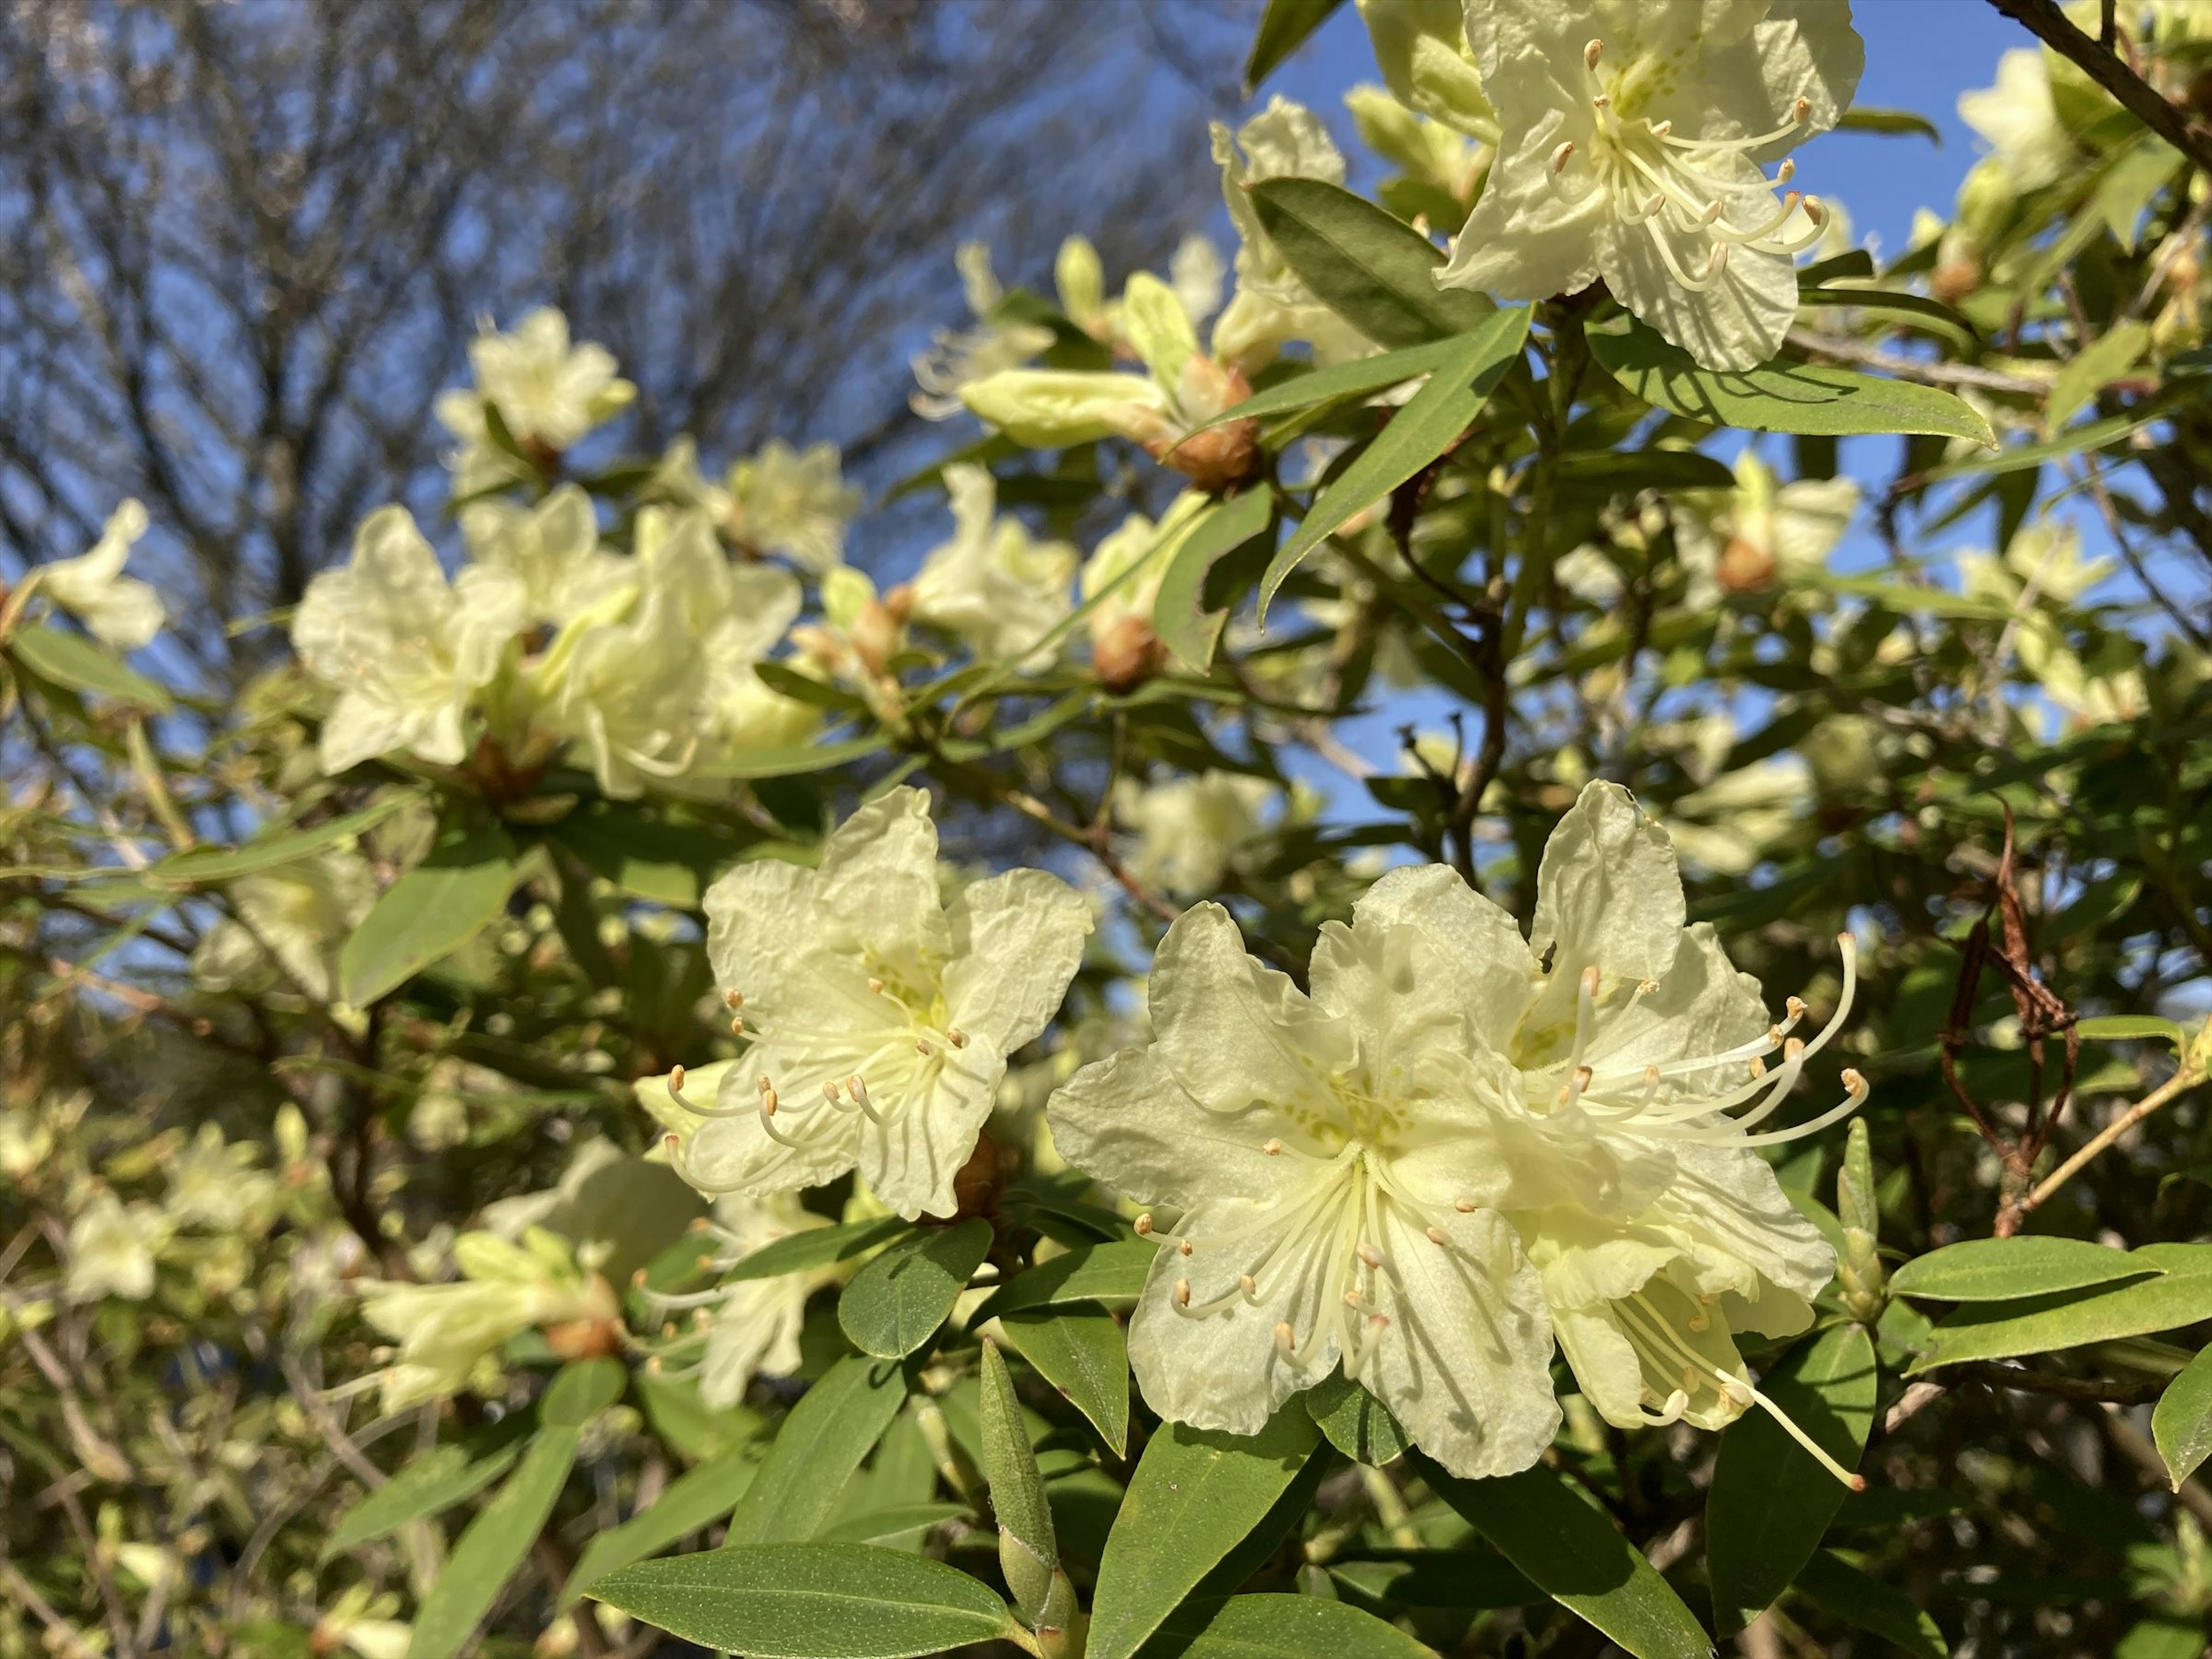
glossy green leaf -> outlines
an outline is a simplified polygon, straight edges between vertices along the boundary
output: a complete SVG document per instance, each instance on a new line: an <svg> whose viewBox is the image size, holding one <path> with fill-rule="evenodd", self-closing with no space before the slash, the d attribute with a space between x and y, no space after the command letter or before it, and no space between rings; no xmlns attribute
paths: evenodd
<svg viewBox="0 0 2212 1659"><path fill-rule="evenodd" d="M1431 372L1452 355L1452 337L1446 337L1317 368L1273 385L1206 422L1199 430L1242 418L1261 418L1306 410L1338 399L1378 392Z"/></svg>
<svg viewBox="0 0 2212 1659"><path fill-rule="evenodd" d="M501 913L517 876L514 846L504 829L490 825L446 841L385 892L343 944L339 959L343 1000L363 1007L399 987L413 975L466 943Z"/></svg>
<svg viewBox="0 0 2212 1659"><path fill-rule="evenodd" d="M1139 1297L1159 1246L1157 1241L1134 1238L1076 1247L1028 1269L1009 1279L978 1313L979 1319L997 1316L1019 1310L1073 1302L1133 1300Z"/></svg>
<svg viewBox="0 0 2212 1659"><path fill-rule="evenodd" d="M1088 1418L1115 1456L1125 1455L1129 1413L1129 1381L1125 1332L1115 1316L1097 1303L1055 1304L1001 1314L999 1324L1007 1340L1030 1364Z"/></svg>
<svg viewBox="0 0 2212 1659"><path fill-rule="evenodd" d="M786 1419L732 1515L726 1543L732 1546L802 1541L813 1537L833 1512L846 1484L895 1418L906 1397L906 1377L895 1362L854 1355L842 1358L811 1386Z"/></svg>
<svg viewBox="0 0 2212 1659"><path fill-rule="evenodd" d="M1224 557L1267 532L1273 522L1274 503L1267 490L1249 489L1213 509L1186 535L1163 576L1154 600L1153 628L1162 641L1183 662L1201 672L1210 667L1228 612L1208 611L1203 603L1205 583L1211 570Z"/></svg>
<svg viewBox="0 0 2212 1659"><path fill-rule="evenodd" d="M2072 416L2087 407L2106 384L2128 374L2142 359L2150 344L2150 326L2139 320L2125 319L2083 347L2061 366L2046 396L2045 419L2046 434L2055 436Z"/></svg>
<svg viewBox="0 0 2212 1659"><path fill-rule="evenodd" d="M1093 1600L1087 1659L1129 1659L1191 1589L1261 1521L1313 1455L1321 1437L1308 1414L1295 1401L1277 1413L1260 1434L1246 1438L1167 1422L1153 1435L1138 1464L1102 1555Z"/></svg>
<svg viewBox="0 0 2212 1659"><path fill-rule="evenodd" d="M2200 1659L2206 1646L2203 1620L2165 1614L2154 1614L2133 1623L2112 1650L2112 1659Z"/></svg>
<svg viewBox="0 0 2212 1659"><path fill-rule="evenodd" d="M2099 1041L2155 1041L2172 1044L2179 1055L2185 1053L2190 1041L2189 1034L2175 1021L2154 1016L2103 1016L2078 1021L2075 1030L2082 1038Z"/></svg>
<svg viewBox="0 0 2212 1659"><path fill-rule="evenodd" d="M752 1480L757 1465L749 1449L715 1455L672 1482L653 1504L617 1527L596 1534L576 1563L561 1592L560 1604L564 1609L592 1587L604 1575L655 1554L684 1537L726 1520Z"/></svg>
<svg viewBox="0 0 2212 1659"><path fill-rule="evenodd" d="M593 1597L690 1643L753 1659L907 1659L1004 1638L1017 1629L999 1596L964 1572L915 1554L860 1544L821 1542L750 1546L641 1563L609 1574L594 1589Z"/></svg>
<svg viewBox="0 0 2212 1659"><path fill-rule="evenodd" d="M1293 53L1343 3L1343 0L1269 0L1253 41L1244 71L1245 89L1248 96L1284 61Z"/></svg>
<svg viewBox="0 0 2212 1659"><path fill-rule="evenodd" d="M1517 1568L1553 1598L1638 1659L1709 1659L1711 1641L1689 1609L1635 1546L1616 1531L1607 1516L1567 1486L1559 1476L1541 1466L1510 1476L1474 1481L1454 1477L1415 1452L1421 1472L1432 1490Z"/></svg>
<svg viewBox="0 0 2212 1659"><path fill-rule="evenodd" d="M622 1397L629 1377L625 1368L616 1359L604 1358L577 1362L563 1367L548 1387L538 1407L541 1421L552 1427L580 1429Z"/></svg>
<svg viewBox="0 0 2212 1659"><path fill-rule="evenodd" d="M1370 1561L1331 1562L1330 1577L1360 1599L1400 1608L1451 1608L1478 1611L1540 1603L1549 1600L1545 1592L1502 1556L1431 1549Z"/></svg>
<svg viewBox="0 0 2212 1659"><path fill-rule="evenodd" d="M1433 1659L1432 1650L1378 1617L1345 1602L1296 1594L1256 1594L1188 1602L1173 1611L1142 1650L1144 1659Z"/></svg>
<svg viewBox="0 0 2212 1659"><path fill-rule="evenodd" d="M419 797L396 790L370 807L304 829L290 829L257 836L235 847L200 846L171 855L144 873L149 880L179 885L217 883L289 864L347 842L380 823Z"/></svg>
<svg viewBox="0 0 2212 1659"><path fill-rule="evenodd" d="M764 779L803 775L829 769L883 751L890 740L879 734L783 747L748 750L702 766L687 775L692 777L743 780Z"/></svg>
<svg viewBox="0 0 2212 1659"><path fill-rule="evenodd" d="M2044 441L2005 446L1994 453L1945 463L1913 476L1919 483L2016 471L2095 452L2124 442L2162 416L2163 411L2115 416L2081 423Z"/></svg>
<svg viewBox="0 0 2212 1659"><path fill-rule="evenodd" d="M846 1287L838 1304L838 1320L845 1334L863 1352L887 1358L900 1358L925 1345L940 1327L992 1246L993 1231L988 1219L975 1218L951 1226L920 1229L896 1240L862 1267Z"/></svg>
<svg viewBox="0 0 2212 1659"><path fill-rule="evenodd" d="M1342 472L1319 491L1303 522L1270 562L1260 585L1261 617L1284 580L1328 536L1428 466L1453 445L1477 416L1492 392L1523 349L1530 315L1528 307L1498 311L1460 339L1458 350Z"/></svg>
<svg viewBox="0 0 2212 1659"><path fill-rule="evenodd" d="M817 1534L818 1541L876 1544L894 1547L915 1547L930 1530L973 1515L969 1507L963 1504L927 1502L872 1509L827 1527Z"/></svg>
<svg viewBox="0 0 2212 1659"><path fill-rule="evenodd" d="M1964 438L1995 448L1995 435L1985 418L1953 394L1905 381L1876 378L1835 367L1778 361L1747 371L1712 371L1698 367L1687 353L1640 323L1625 321L1589 331L1587 338L1592 356L1623 387L1654 406L1705 423L1749 430L1814 434L1920 434Z"/></svg>
<svg viewBox="0 0 2212 1659"><path fill-rule="evenodd" d="M1413 347L1480 328L1498 309L1488 297L1471 290L1437 288L1435 276L1447 256L1426 238L1381 207L1339 185L1312 179L1285 177L1264 180L1248 187L1258 216L1283 258L1322 302L1378 345L1389 349Z"/></svg>
<svg viewBox="0 0 2212 1659"><path fill-rule="evenodd" d="M1935 1328L1933 1348L1911 1368L1911 1376L1965 1361L2018 1357L2154 1333L2212 1319L2212 1244L2148 1244L2129 1254L2133 1261L2163 1270L2160 1277L2009 1302L1972 1304L1960 1307Z"/></svg>
<svg viewBox="0 0 2212 1659"><path fill-rule="evenodd" d="M472 1456L468 1447L456 1443L438 1446L420 1456L349 1510L325 1543L317 1559L324 1563L356 1546L386 1535L415 1521L434 1516L471 1497L509 1469L521 1455L522 1446L520 1441L480 1456Z"/></svg>
<svg viewBox="0 0 2212 1659"><path fill-rule="evenodd" d="M1403 1454L1411 1443L1388 1407L1359 1383L1346 1378L1339 1370L1301 1396L1310 1414L1327 1438L1340 1452L1356 1462L1378 1468Z"/></svg>
<svg viewBox="0 0 2212 1659"><path fill-rule="evenodd" d="M2170 1382L2154 1408L2151 1425L2154 1440L2168 1468L2175 1491L2212 1453L2212 1346L2201 1351Z"/></svg>
<svg viewBox="0 0 2212 1659"><path fill-rule="evenodd" d="M1554 467L1554 480L1560 488L1630 495L1645 489L1734 489L1736 483L1734 471L1716 459L1697 450L1649 448L1620 453L1577 453L1562 457Z"/></svg>
<svg viewBox="0 0 2212 1659"><path fill-rule="evenodd" d="M849 1260L914 1231L915 1224L893 1215L821 1228L811 1228L787 1236L744 1255L735 1267L721 1274L720 1282L726 1284L812 1270Z"/></svg>
<svg viewBox="0 0 2212 1659"><path fill-rule="evenodd" d="M406 1659L452 1659L469 1641L510 1577L523 1565L566 1484L581 1437L578 1427L547 1425L538 1430L507 1482L465 1528L414 1617Z"/></svg>
<svg viewBox="0 0 2212 1659"><path fill-rule="evenodd" d="M1878 1581L1829 1550L1817 1553L1797 1574L1794 1588L1835 1617L1881 1638L1917 1659L1948 1659L1948 1647L1933 1619L1896 1588Z"/></svg>
<svg viewBox="0 0 2212 1659"><path fill-rule="evenodd" d="M154 712L167 712L173 702L164 687L132 670L112 649L86 635L40 624L16 626L7 636L7 648L21 664L43 679L73 691L91 693L138 705Z"/></svg>
<svg viewBox="0 0 2212 1659"><path fill-rule="evenodd" d="M1969 1239L1903 1263L1889 1278L1892 1292L1912 1297L1966 1303L1998 1302L2144 1279L2158 1274L2160 1268L2132 1254L2082 1240L2057 1237L2017 1236L2008 1238Z"/></svg>
<svg viewBox="0 0 2212 1659"><path fill-rule="evenodd" d="M1715 1615L1723 1636L1740 1631L1776 1600L1815 1551L1849 1489L1789 1435L1769 1413L1754 1407L1722 1432L1706 1506L1707 1550ZM1760 1390L1847 1470L1856 1466L1863 1449L1875 1406L1878 1376L1873 1343L1864 1326L1850 1322L1800 1340L1759 1381Z"/></svg>
<svg viewBox="0 0 2212 1659"><path fill-rule="evenodd" d="M1968 350L1978 345L1980 337L1970 321L1948 306L1923 295L1899 290L1874 288L1814 286L1799 289L1800 307L1836 307L1909 317L1930 327Z"/></svg>

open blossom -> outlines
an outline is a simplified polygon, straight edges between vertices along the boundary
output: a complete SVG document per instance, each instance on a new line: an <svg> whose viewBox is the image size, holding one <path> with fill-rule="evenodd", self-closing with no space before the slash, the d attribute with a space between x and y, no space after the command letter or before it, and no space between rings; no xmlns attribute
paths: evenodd
<svg viewBox="0 0 2212 1659"><path fill-rule="evenodd" d="M1178 918L1158 949L1149 988L1154 1042L1082 1070L1048 1103L1053 1139L1067 1161L1142 1204L1175 1207L1181 1218L1162 1237L1147 1212L1138 1225L1162 1243L1129 1328L1129 1361L1146 1401L1163 1416L1206 1428L1252 1434L1291 1395L1321 1381L1338 1366L1380 1397L1421 1446L1454 1472L1472 1478L1523 1469L1539 1456L1560 1421L1548 1374L1552 1334L1534 1270L1494 1201L1505 1190L1449 974L1432 971L1433 945L1409 921L1432 884L1418 871L1389 875L1356 905L1352 924L1327 923L1312 956L1310 997L1249 957L1226 910L1201 903Z"/></svg>
<svg viewBox="0 0 2212 1659"><path fill-rule="evenodd" d="M209 928L191 962L195 981L210 989L245 989L278 975L312 997L328 1001L337 994L339 956L347 938L368 912L376 896L375 881L366 860L351 850L332 849L240 878L228 885L235 917L221 917Z"/></svg>
<svg viewBox="0 0 2212 1659"><path fill-rule="evenodd" d="M525 614L528 623L556 627L608 595L626 579L629 562L601 545L596 510L589 495L579 486L568 483L530 507L503 497L475 502L461 509L459 521L473 566L509 571L521 580L525 591Z"/></svg>
<svg viewBox="0 0 2212 1659"><path fill-rule="evenodd" d="M1994 85L1959 94L1958 113L1986 143L2011 188L2018 192L2036 189L2055 181L2077 158L2077 148L2060 118L2042 47L2030 46L2010 49L2000 56Z"/></svg>
<svg viewBox="0 0 2212 1659"><path fill-rule="evenodd" d="M1837 121L1857 85L1864 53L1843 0L1469 0L1467 35L1501 126L1497 163L1438 282L1528 300L1577 291L1600 279L1635 314L1710 369L1747 369L1773 356L1797 310L1797 279L1791 255L1819 241L1825 212L1818 199L1788 189L1793 161L1770 179L1762 167Z"/></svg>
<svg viewBox="0 0 2212 1659"><path fill-rule="evenodd" d="M1262 828L1261 810L1281 793L1264 778L1208 768L1204 773L1147 787L1128 783L1115 798L1115 815L1139 837L1127 862L1131 873L1142 882L1185 898L1216 892L1241 848Z"/></svg>
<svg viewBox="0 0 2212 1659"><path fill-rule="evenodd" d="M986 659L1018 659L1032 672L1049 665L1053 653L1039 644L1073 610L1071 590L1080 555L1066 542L1036 540L1018 519L996 514L994 477L982 466L962 463L945 467L944 479L956 524L955 535L927 554L913 584L911 617L957 635Z"/></svg>
<svg viewBox="0 0 2212 1659"><path fill-rule="evenodd" d="M1500 137L1497 117L1483 91L1480 69L1468 46L1464 0L1358 0L1358 9L1389 91L1398 102L1418 115L1489 146Z"/></svg>
<svg viewBox="0 0 2212 1659"><path fill-rule="evenodd" d="M1471 1055L1507 1182L1500 1199L1537 1266L1562 1347L1592 1404L1616 1425L1679 1419L1717 1428L1754 1404L1766 1406L1735 1348L1735 1331L1791 1335L1811 1323L1811 1301L1833 1274L1833 1253L1787 1200L1758 1148L1819 1131L1857 1108L1868 1089L1846 1069L1844 1100L1833 1109L1784 1130L1760 1130L1840 1027L1856 984L1852 943L1843 936L1843 989L1835 1014L1808 1042L1791 1035L1808 1011L1793 997L1783 1021L1771 1018L1755 981L1733 969L1709 926L1687 926L1674 855L1665 835L1618 785L1589 784L1544 851L1530 934L1525 942L1511 917L1438 866L1412 922L1432 944L1452 994L1468 1012Z"/></svg>
<svg viewBox="0 0 2212 1659"><path fill-rule="evenodd" d="M909 405L927 420L941 421L961 412L961 389L971 382L1027 363L1054 344L1054 332L1039 323L1000 319L995 316L1005 294L993 270L988 246L976 240L961 243L954 258L974 324L965 330L936 329L930 349L909 360L918 388L909 398ZM1097 254L1082 238L1071 238L1062 245L1058 263L1064 312L1080 326L1090 329L1102 319L1103 306Z"/></svg>
<svg viewBox="0 0 2212 1659"><path fill-rule="evenodd" d="M1316 362L1326 363L1367 355L1374 349L1363 335L1318 300L1284 258L1263 226L1248 190L1251 185L1271 179L1297 177L1342 185L1346 175L1346 161L1323 125L1306 108L1279 95L1233 133L1218 121L1211 126L1212 157L1222 171L1224 198L1240 241L1236 260L1237 293L1213 327L1213 352L1255 369L1293 339L1310 343Z"/></svg>
<svg viewBox="0 0 2212 1659"><path fill-rule="evenodd" d="M321 730L320 757L325 770L334 775L369 758L402 751L437 764L457 765L467 756L464 724L471 696L496 673L505 647L523 625L529 596L524 580L511 570L472 565L450 582L406 510L394 505L371 514L360 526L348 565L319 574L309 583L292 622L294 649L310 674L338 694Z"/></svg>
<svg viewBox="0 0 2212 1659"><path fill-rule="evenodd" d="M398 1344L397 1354L378 1376L386 1412L458 1394L509 1340L531 1328L613 1327L620 1310L605 1279L578 1270L566 1242L544 1229L532 1228L519 1244L483 1231L465 1233L454 1243L453 1255L463 1278L444 1284L376 1284L362 1291L362 1311L368 1322Z"/></svg>
<svg viewBox="0 0 2212 1659"><path fill-rule="evenodd" d="M223 1231L234 1231L246 1224L276 1194L276 1179L268 1172L256 1168L259 1148L247 1140L227 1143L218 1125L204 1122L193 1138L166 1161L167 1184L162 1207L179 1224L197 1224Z"/></svg>
<svg viewBox="0 0 2212 1659"><path fill-rule="evenodd" d="M729 531L738 543L758 552L781 554L806 569L819 572L842 562L845 525L860 510L862 496L842 480L841 453L836 444L823 440L801 450L772 439L756 454L734 463L728 477Z"/></svg>
<svg viewBox="0 0 2212 1659"><path fill-rule="evenodd" d="M35 573L40 590L52 602L78 617L94 635L119 651L137 650L151 641L166 620L166 610L156 591L149 583L122 574L132 546L147 529L148 515L143 505L134 499L125 499L108 519L96 544L84 555L40 566Z"/></svg>
<svg viewBox="0 0 2212 1659"><path fill-rule="evenodd" d="M738 1031L751 1043L721 1079L715 1106L691 1101L681 1076L672 1079L672 1101L708 1121L672 1149L685 1176L703 1192L759 1195L825 1183L856 1168L872 1189L903 1217L954 1213L954 1177L973 1153L1011 1053L1040 1034L1058 1008L1092 923L1089 906L1072 887L1041 870L1017 870L969 884L947 908L940 897L937 837L923 792L902 787L868 802L826 840L817 870L768 859L744 865L720 879L706 896L709 955Z"/></svg>
<svg viewBox="0 0 2212 1659"><path fill-rule="evenodd" d="M573 345L566 317L554 307L541 307L528 313L510 333L487 325L468 349L476 388L443 392L434 407L437 417L463 444L451 459L456 495L465 497L501 484L527 480L531 471L493 439L486 407L495 410L508 435L525 449L556 457L634 401L635 387L618 376L614 356L595 342Z"/></svg>
<svg viewBox="0 0 2212 1659"><path fill-rule="evenodd" d="M140 1301L151 1294L155 1281L156 1257L170 1235L171 1221L151 1206L139 1201L126 1205L112 1193L101 1189L73 1217L68 1235L64 1292L70 1300L81 1303L111 1296Z"/></svg>
<svg viewBox="0 0 2212 1659"><path fill-rule="evenodd" d="M734 1279L704 1291L679 1294L647 1293L657 1316L690 1312L692 1328L678 1336L662 1356L700 1349L695 1366L673 1375L696 1375L701 1398L709 1407L726 1408L739 1403L754 1376L787 1376L799 1369L805 1306L814 1291L846 1276L852 1265L834 1263L805 1271ZM757 1195L726 1194L716 1200L713 1222L702 1225L705 1239L720 1247L719 1253L702 1253L709 1272L728 1273L759 1250L787 1237L830 1224L828 1218L806 1209L795 1192Z"/></svg>

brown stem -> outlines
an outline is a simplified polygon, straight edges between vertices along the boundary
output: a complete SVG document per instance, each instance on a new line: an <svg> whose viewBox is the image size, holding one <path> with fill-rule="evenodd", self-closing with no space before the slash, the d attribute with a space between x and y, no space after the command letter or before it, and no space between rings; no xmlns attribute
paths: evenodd
<svg viewBox="0 0 2212 1659"><path fill-rule="evenodd" d="M2127 65L2114 52L2105 48L2069 19L2055 0L1990 0L1996 9L2018 21L2052 49L2077 65L2141 122L2188 159L2201 172L2212 176L2212 144L2190 124L2184 113Z"/></svg>

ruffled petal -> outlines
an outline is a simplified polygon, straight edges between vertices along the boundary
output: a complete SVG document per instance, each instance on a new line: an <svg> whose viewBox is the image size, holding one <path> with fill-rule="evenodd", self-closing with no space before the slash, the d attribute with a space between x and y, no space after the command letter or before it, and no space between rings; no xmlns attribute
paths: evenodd
<svg viewBox="0 0 2212 1659"><path fill-rule="evenodd" d="M1231 1114L1262 1103L1281 1109L1329 1091L1328 1078L1355 1058L1354 1036L1347 1025L1301 994L1285 975L1264 967L1248 954L1236 924L1223 907L1208 902L1192 907L1170 927L1157 953L1149 988L1157 1052L1184 1089L1206 1109Z"/></svg>
<svg viewBox="0 0 2212 1659"><path fill-rule="evenodd" d="M1140 1204L1187 1208L1204 1199L1265 1200L1275 1191L1281 1172L1262 1150L1267 1133L1246 1118L1208 1111L1187 1093L1154 1049L1131 1048L1083 1068L1051 1096L1047 1115L1055 1148L1068 1163Z"/></svg>
<svg viewBox="0 0 2212 1659"><path fill-rule="evenodd" d="M1003 1051L1011 1052L1037 1036L1057 1011L1079 964L1093 920L1091 903L1070 884L1042 871L1024 868L972 884L956 900L948 915L954 955L943 979L950 1016L964 1031L988 1035Z"/></svg>

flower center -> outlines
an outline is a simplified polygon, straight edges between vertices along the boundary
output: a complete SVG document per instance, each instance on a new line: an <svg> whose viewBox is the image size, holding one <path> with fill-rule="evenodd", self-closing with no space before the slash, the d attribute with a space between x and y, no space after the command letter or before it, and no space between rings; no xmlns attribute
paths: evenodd
<svg viewBox="0 0 2212 1659"><path fill-rule="evenodd" d="M1857 1109L1871 1091L1863 1076L1848 1066L1840 1074L1847 1094L1841 1104L1808 1121L1781 1130L1745 1133L1772 1114L1797 1083L1806 1064L1830 1042L1848 1015L1856 991L1856 941L1850 934L1840 934L1842 985L1832 1018L1809 1042L1790 1036L1808 1011L1802 998L1789 998L1786 1018L1757 1038L1722 1050L1640 1066L1607 1062L1604 1055L1621 1044L1618 1033L1631 1011L1658 988L1655 981L1641 981L1624 1001L1600 1005L1600 970L1586 967L1579 981L1571 1046L1565 1060L1547 1066L1512 1066L1504 1091L1535 1116L1579 1106L1600 1127L1701 1144L1757 1146L1789 1141L1820 1132ZM1771 1071L1765 1058L1779 1050L1783 1063ZM1747 1104L1753 1109L1734 1117L1727 1115Z"/></svg>
<svg viewBox="0 0 2212 1659"><path fill-rule="evenodd" d="M1686 289L1702 291L1720 278L1734 246L1784 258L1812 246L1823 233L1827 212L1820 198L1788 189L1778 203L1770 195L1794 177L1795 161L1784 159L1773 179L1749 184L1738 164L1751 151L1804 132L1810 120L1810 102L1802 96L1794 102L1788 122L1770 131L1729 140L1675 135L1671 120L1651 121L1632 112L1643 100L1637 64L1601 76L1604 43L1593 39L1584 49L1584 87L1595 121L1586 149L1570 140L1556 147L1548 161L1549 182L1555 195L1577 206L1602 191L1620 222L1645 230L1674 280ZM1675 240L1682 236L1710 244L1702 264L1686 264ZM1571 167L1580 174L1578 190L1566 181Z"/></svg>

